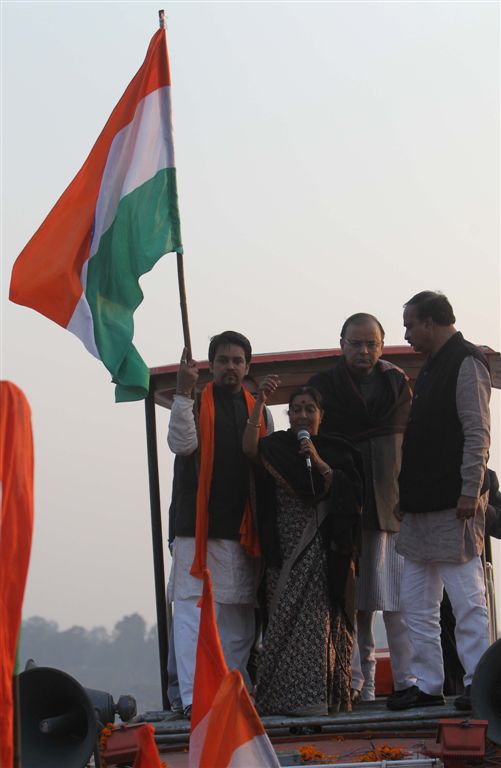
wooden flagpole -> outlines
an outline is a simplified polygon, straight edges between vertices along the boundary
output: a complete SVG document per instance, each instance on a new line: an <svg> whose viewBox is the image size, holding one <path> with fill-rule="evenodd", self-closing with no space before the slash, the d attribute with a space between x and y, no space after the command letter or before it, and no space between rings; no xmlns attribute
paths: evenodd
<svg viewBox="0 0 501 768"><path fill-rule="evenodd" d="M171 706L167 694L168 682L167 668L168 652L168 635L170 623L167 618L168 610L166 595L163 540L159 480L154 392L151 387L145 402L146 428L148 457L153 555L159 654L161 690L163 707L166 711ZM177 253L177 270L184 343L187 351L187 359L192 360L192 354L184 274L183 253ZM160 29L166 29L165 13L163 9L158 11Z"/></svg>
<svg viewBox="0 0 501 768"><path fill-rule="evenodd" d="M183 254L181 253L177 253L177 263L178 281L183 332L184 344L187 350L187 359L188 361L192 359L191 341L188 318L186 294L184 273Z"/></svg>
<svg viewBox="0 0 501 768"><path fill-rule="evenodd" d="M187 360L192 360L192 355L191 342L187 306L184 272L183 253L177 253L177 264L178 282L183 333L184 345L187 350ZM158 11L159 19L159 25L161 29L166 29L165 11L163 9Z"/></svg>

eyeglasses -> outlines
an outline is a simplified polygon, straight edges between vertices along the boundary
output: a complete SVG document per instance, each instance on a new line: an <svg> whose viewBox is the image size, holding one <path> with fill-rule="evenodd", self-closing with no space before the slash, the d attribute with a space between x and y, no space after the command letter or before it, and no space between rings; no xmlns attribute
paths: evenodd
<svg viewBox="0 0 501 768"><path fill-rule="evenodd" d="M344 341L352 347L356 349L360 349L366 346L368 350L374 350L381 346L382 341L375 341L353 340L345 339Z"/></svg>

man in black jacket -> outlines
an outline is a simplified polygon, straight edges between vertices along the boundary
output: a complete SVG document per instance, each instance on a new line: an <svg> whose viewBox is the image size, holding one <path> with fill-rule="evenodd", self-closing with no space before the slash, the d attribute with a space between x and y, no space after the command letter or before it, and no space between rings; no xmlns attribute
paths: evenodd
<svg viewBox="0 0 501 768"><path fill-rule="evenodd" d="M168 599L174 602L174 643L181 698L186 717L190 717L200 610L198 604L202 589L201 574L205 564L211 572L216 618L223 651L229 668L239 668L249 688L250 682L246 668L254 636L254 611L259 560L245 536L252 538L253 531L248 528L249 465L242 451L242 437L254 400L241 384L248 373L252 347L246 337L234 331L225 331L211 339L208 355L213 381L206 386L200 400L198 430L195 421L192 395L198 379L196 363L182 356L169 426L168 445L176 455L176 480L173 530L169 531L173 542L173 558L168 589Z"/></svg>
<svg viewBox="0 0 501 768"><path fill-rule="evenodd" d="M444 675L440 636L440 603L445 586L456 620L456 639L459 657L464 668L465 694L455 699L457 709L469 710L472 677L478 661L489 645L488 618L481 556L483 545L488 489L486 466L489 448L489 414L490 378L486 360L477 347L466 341L454 327L455 319L451 305L443 294L425 291L411 298L404 306L405 339L418 351L429 355L415 383L411 411L404 438L400 486L400 503L403 519L396 549L405 557L400 601L413 644L412 670L418 684L388 703L390 709L404 709L444 703L442 691Z"/></svg>
<svg viewBox="0 0 501 768"><path fill-rule="evenodd" d="M352 701L375 699L375 675L376 665L374 621L376 611L382 611L388 640L395 692L405 690L415 682L409 671L411 649L406 626L398 606L403 559L395 550L395 540L400 526L398 480L400 468L402 439L410 407L411 393L407 377L403 371L381 357L383 353L384 330L378 318L363 311L350 316L341 328L342 356L333 369L314 375L309 383L320 391L325 411L320 431L340 433L352 439L362 454L364 470L365 490L362 521L362 542L356 600L357 614L357 643L353 652Z"/></svg>

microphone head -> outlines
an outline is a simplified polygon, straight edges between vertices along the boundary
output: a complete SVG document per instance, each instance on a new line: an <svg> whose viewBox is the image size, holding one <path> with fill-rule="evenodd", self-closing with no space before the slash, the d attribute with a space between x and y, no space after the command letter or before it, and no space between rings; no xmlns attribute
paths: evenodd
<svg viewBox="0 0 501 768"><path fill-rule="evenodd" d="M297 432L297 439L300 441L305 440L309 440L310 438L310 434L307 429L302 429Z"/></svg>

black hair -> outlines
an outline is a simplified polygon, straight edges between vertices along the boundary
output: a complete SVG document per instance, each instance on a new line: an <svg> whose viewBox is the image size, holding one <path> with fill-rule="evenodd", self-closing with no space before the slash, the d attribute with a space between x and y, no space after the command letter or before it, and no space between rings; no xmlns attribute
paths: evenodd
<svg viewBox="0 0 501 768"><path fill-rule="evenodd" d="M229 345L235 345L241 347L244 351L246 362L250 363L252 352L251 344L245 336L237 332L229 330L231 331L225 331L212 337L209 344L208 355L209 362L213 363L218 347Z"/></svg>
<svg viewBox="0 0 501 768"><path fill-rule="evenodd" d="M378 327L380 331L381 335L381 339L384 340L385 334L384 328L380 322L376 317L371 314L367 313L360 312L352 315L346 319L342 327L340 337L344 340L347 329L350 324L360 324L369 321L373 321Z"/></svg>
<svg viewBox="0 0 501 768"><path fill-rule="evenodd" d="M290 395L288 405L289 409L290 409L295 398L301 395L309 395L313 400L317 406L320 410L324 410L322 397L320 393L317 389L312 386L308 385L303 385L294 389Z"/></svg>
<svg viewBox="0 0 501 768"><path fill-rule="evenodd" d="M445 295L441 293L432 291L423 291L413 296L403 307L414 306L419 320L422 321L430 317L437 325L444 326L448 326L453 325L456 321L452 307L449 301Z"/></svg>

